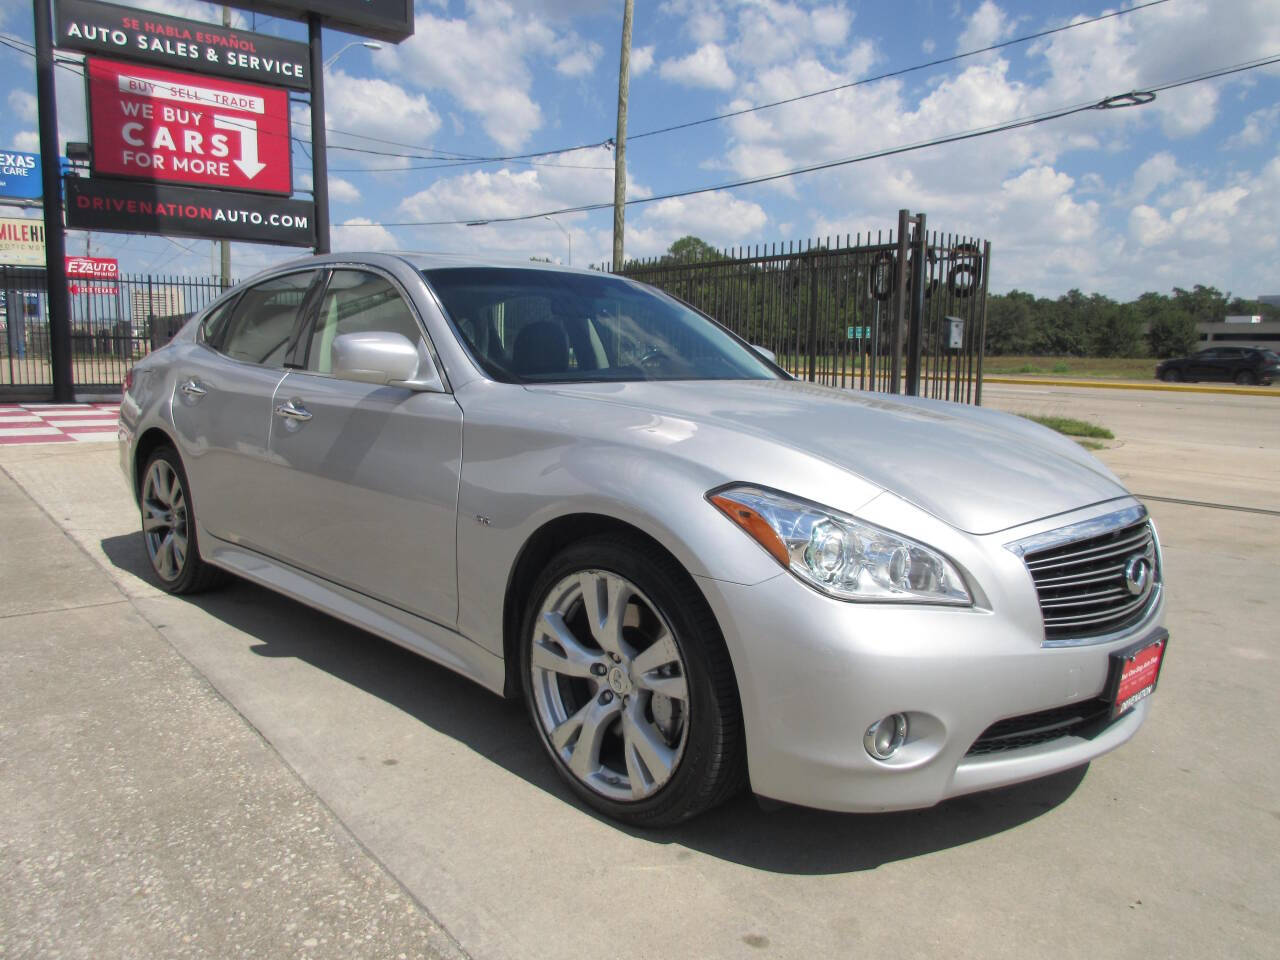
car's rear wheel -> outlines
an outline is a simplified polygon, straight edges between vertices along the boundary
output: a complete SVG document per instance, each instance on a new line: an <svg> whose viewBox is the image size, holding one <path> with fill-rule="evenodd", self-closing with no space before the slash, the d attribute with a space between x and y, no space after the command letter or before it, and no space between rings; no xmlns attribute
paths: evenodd
<svg viewBox="0 0 1280 960"><path fill-rule="evenodd" d="M550 562L530 592L522 629L521 673L530 716L559 773L580 798L606 815L641 826L668 825L691 817L723 801L741 786L745 777L740 709L735 680L721 633L705 601L687 575L662 551L638 540L592 539L566 548Z"/></svg>
<svg viewBox="0 0 1280 960"><path fill-rule="evenodd" d="M1178 370L1174 369L1169 369L1164 372L1162 376L1162 381L1173 383L1179 382L1182 378Z"/></svg>
<svg viewBox="0 0 1280 960"><path fill-rule="evenodd" d="M194 512L188 480L176 450L166 446L153 451L144 468L140 500L143 539L152 568L163 590L175 594L188 594L202 591L216 584L221 578L221 572L203 561L196 541Z"/></svg>
<svg viewBox="0 0 1280 960"><path fill-rule="evenodd" d="M1254 385L1258 382L1255 375L1248 371L1242 371L1235 376L1235 382L1239 385L1245 386Z"/></svg>

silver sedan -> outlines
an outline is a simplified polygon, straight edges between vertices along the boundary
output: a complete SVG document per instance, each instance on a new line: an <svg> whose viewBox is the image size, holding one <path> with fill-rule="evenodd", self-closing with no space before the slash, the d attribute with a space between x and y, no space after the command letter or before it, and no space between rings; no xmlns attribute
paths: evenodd
<svg viewBox="0 0 1280 960"><path fill-rule="evenodd" d="M1023 419L950 403L822 388L793 380L767 356L699 313L651 288L602 273L441 257L352 254L292 261L231 290L131 372L121 410L121 465L140 507L142 535L159 584L173 593L195 593L231 572L430 657L502 696L523 698L540 741L568 785L588 805L641 826L677 823L748 787L761 797L846 812L912 808L1081 765L1131 738L1145 718L1167 644L1159 542L1144 509L1106 468L1072 442Z"/></svg>

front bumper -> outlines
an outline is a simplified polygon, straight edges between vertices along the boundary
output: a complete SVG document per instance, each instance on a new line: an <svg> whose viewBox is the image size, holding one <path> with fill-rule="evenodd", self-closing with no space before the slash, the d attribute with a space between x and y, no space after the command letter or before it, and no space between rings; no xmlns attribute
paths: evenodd
<svg viewBox="0 0 1280 960"><path fill-rule="evenodd" d="M1089 739L1068 735L1044 744L967 757L972 744L993 723L1101 696L1108 679L1111 654L1161 630L1162 598L1140 625L1105 643L1047 648L1033 588L1019 558L1003 550L1004 590L988 590L989 603L971 608L843 602L824 597L784 572L763 583L748 586L701 578L698 582L723 628L737 675L744 716L751 786L758 795L806 806L839 811L878 811L927 807L954 796L1030 780L1083 764L1121 745L1135 734L1150 707L1148 699ZM900 753L885 763L869 757L862 740L869 724L899 711L908 715L912 731Z"/></svg>

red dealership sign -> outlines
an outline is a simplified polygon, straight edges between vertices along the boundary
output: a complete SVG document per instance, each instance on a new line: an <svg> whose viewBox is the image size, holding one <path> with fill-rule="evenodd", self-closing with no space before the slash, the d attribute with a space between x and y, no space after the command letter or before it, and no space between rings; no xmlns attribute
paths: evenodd
<svg viewBox="0 0 1280 960"><path fill-rule="evenodd" d="M159 68L88 58L88 75L94 176L101 175L289 195L293 192L288 96L284 90Z"/></svg>
<svg viewBox="0 0 1280 960"><path fill-rule="evenodd" d="M73 281L70 285L71 294L92 293L112 295L118 293L117 281L119 274L118 260L114 258L106 258L67 256L65 262L67 277ZM76 282L82 280L97 281L92 283Z"/></svg>

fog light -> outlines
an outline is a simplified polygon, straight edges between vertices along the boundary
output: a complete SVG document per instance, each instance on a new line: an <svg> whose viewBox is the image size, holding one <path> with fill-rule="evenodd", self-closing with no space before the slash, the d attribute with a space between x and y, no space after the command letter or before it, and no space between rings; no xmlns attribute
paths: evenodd
<svg viewBox="0 0 1280 960"><path fill-rule="evenodd" d="M864 747L874 759L886 760L891 758L905 742L908 730L908 721L904 714L899 713L890 715L872 724L867 730L864 736Z"/></svg>

